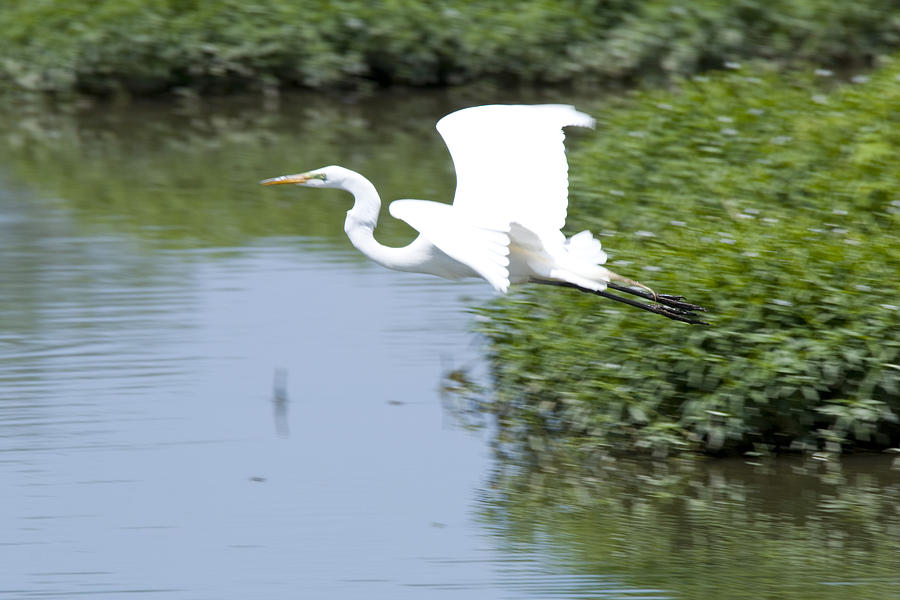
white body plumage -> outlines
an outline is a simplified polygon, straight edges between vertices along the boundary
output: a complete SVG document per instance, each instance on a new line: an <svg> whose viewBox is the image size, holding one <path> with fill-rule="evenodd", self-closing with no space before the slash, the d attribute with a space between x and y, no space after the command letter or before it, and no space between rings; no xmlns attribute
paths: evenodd
<svg viewBox="0 0 900 600"><path fill-rule="evenodd" d="M390 215L403 220L420 232L419 237L406 247L390 248L377 243L373 234L382 202L374 186L364 176L343 167L329 166L305 173L264 180L265 185L293 183L310 187L340 188L353 194L355 201L345 220L345 231L355 247L372 260L390 269L427 273L450 279L480 276L504 294L511 284L533 280L567 282L588 290L603 290L614 275L603 266L607 258L599 242L587 230L566 239L561 230L565 223L568 200L568 167L565 155L563 126L593 127L594 119L566 105L490 105L462 109L441 119L436 126L450 150L457 176L457 187L453 205L421 200L396 200L389 206Z"/></svg>

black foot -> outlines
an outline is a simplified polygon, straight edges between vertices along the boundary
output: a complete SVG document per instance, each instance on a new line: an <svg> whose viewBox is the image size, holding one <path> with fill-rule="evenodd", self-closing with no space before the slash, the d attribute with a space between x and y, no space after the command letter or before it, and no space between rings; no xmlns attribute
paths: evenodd
<svg viewBox="0 0 900 600"><path fill-rule="evenodd" d="M710 324L700 319L696 312L706 312L705 308L685 301L683 296L659 294L655 295L644 290L609 283L608 288L643 298L652 301L648 303L641 302L613 294L606 291L596 291L584 288L580 286L566 282L541 280L533 280L538 283L572 288L602 296L650 312L661 315L670 319L691 324L709 325Z"/></svg>

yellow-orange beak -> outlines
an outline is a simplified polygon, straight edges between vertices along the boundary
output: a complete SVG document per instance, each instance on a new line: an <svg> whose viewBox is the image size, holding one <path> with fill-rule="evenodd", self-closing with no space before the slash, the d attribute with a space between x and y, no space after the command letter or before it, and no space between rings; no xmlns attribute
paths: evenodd
<svg viewBox="0 0 900 600"><path fill-rule="evenodd" d="M313 176L309 173L303 173L301 174L285 175L273 178L265 179L260 182L261 185L295 184L302 184L309 180Z"/></svg>

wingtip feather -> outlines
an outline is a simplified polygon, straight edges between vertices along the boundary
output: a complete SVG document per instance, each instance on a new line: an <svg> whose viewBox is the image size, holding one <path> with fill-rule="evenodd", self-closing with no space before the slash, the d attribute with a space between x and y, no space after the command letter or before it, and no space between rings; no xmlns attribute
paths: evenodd
<svg viewBox="0 0 900 600"><path fill-rule="evenodd" d="M517 105L502 105L496 104L463 108L448 114L437 121L436 128L443 136L445 126L467 115L486 114L498 111L504 112L508 111L529 110L543 111L547 113L555 113L559 118L559 127L576 126L593 128L596 124L595 119L589 115L576 109L573 105L561 104Z"/></svg>
<svg viewBox="0 0 900 600"><path fill-rule="evenodd" d="M596 120L586 113L580 111L571 105L557 105L567 109L566 119L562 126L576 126L593 128L596 124Z"/></svg>

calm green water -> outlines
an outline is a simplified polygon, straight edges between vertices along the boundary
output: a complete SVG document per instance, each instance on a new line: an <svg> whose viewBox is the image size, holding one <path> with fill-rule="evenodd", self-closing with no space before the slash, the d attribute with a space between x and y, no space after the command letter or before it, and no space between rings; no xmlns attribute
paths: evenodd
<svg viewBox="0 0 900 600"><path fill-rule="evenodd" d="M397 96L361 101L295 97L271 107L249 99L201 105L98 106L60 111L11 106L0 125L0 543L0 598L148 596L174 598L900 598L900 480L887 459L748 466L742 462L613 468L590 480L561 472L539 475L493 461L488 432L471 433L458 426L440 391L442 373L456 367L484 368L466 308L491 298L488 286L385 271L359 257L342 235L342 218L351 201L342 192L259 188L261 178L338 163L367 174L385 197L451 198L453 169L433 125L442 114L485 97ZM385 219L380 239L403 244L413 235L404 225Z"/></svg>

